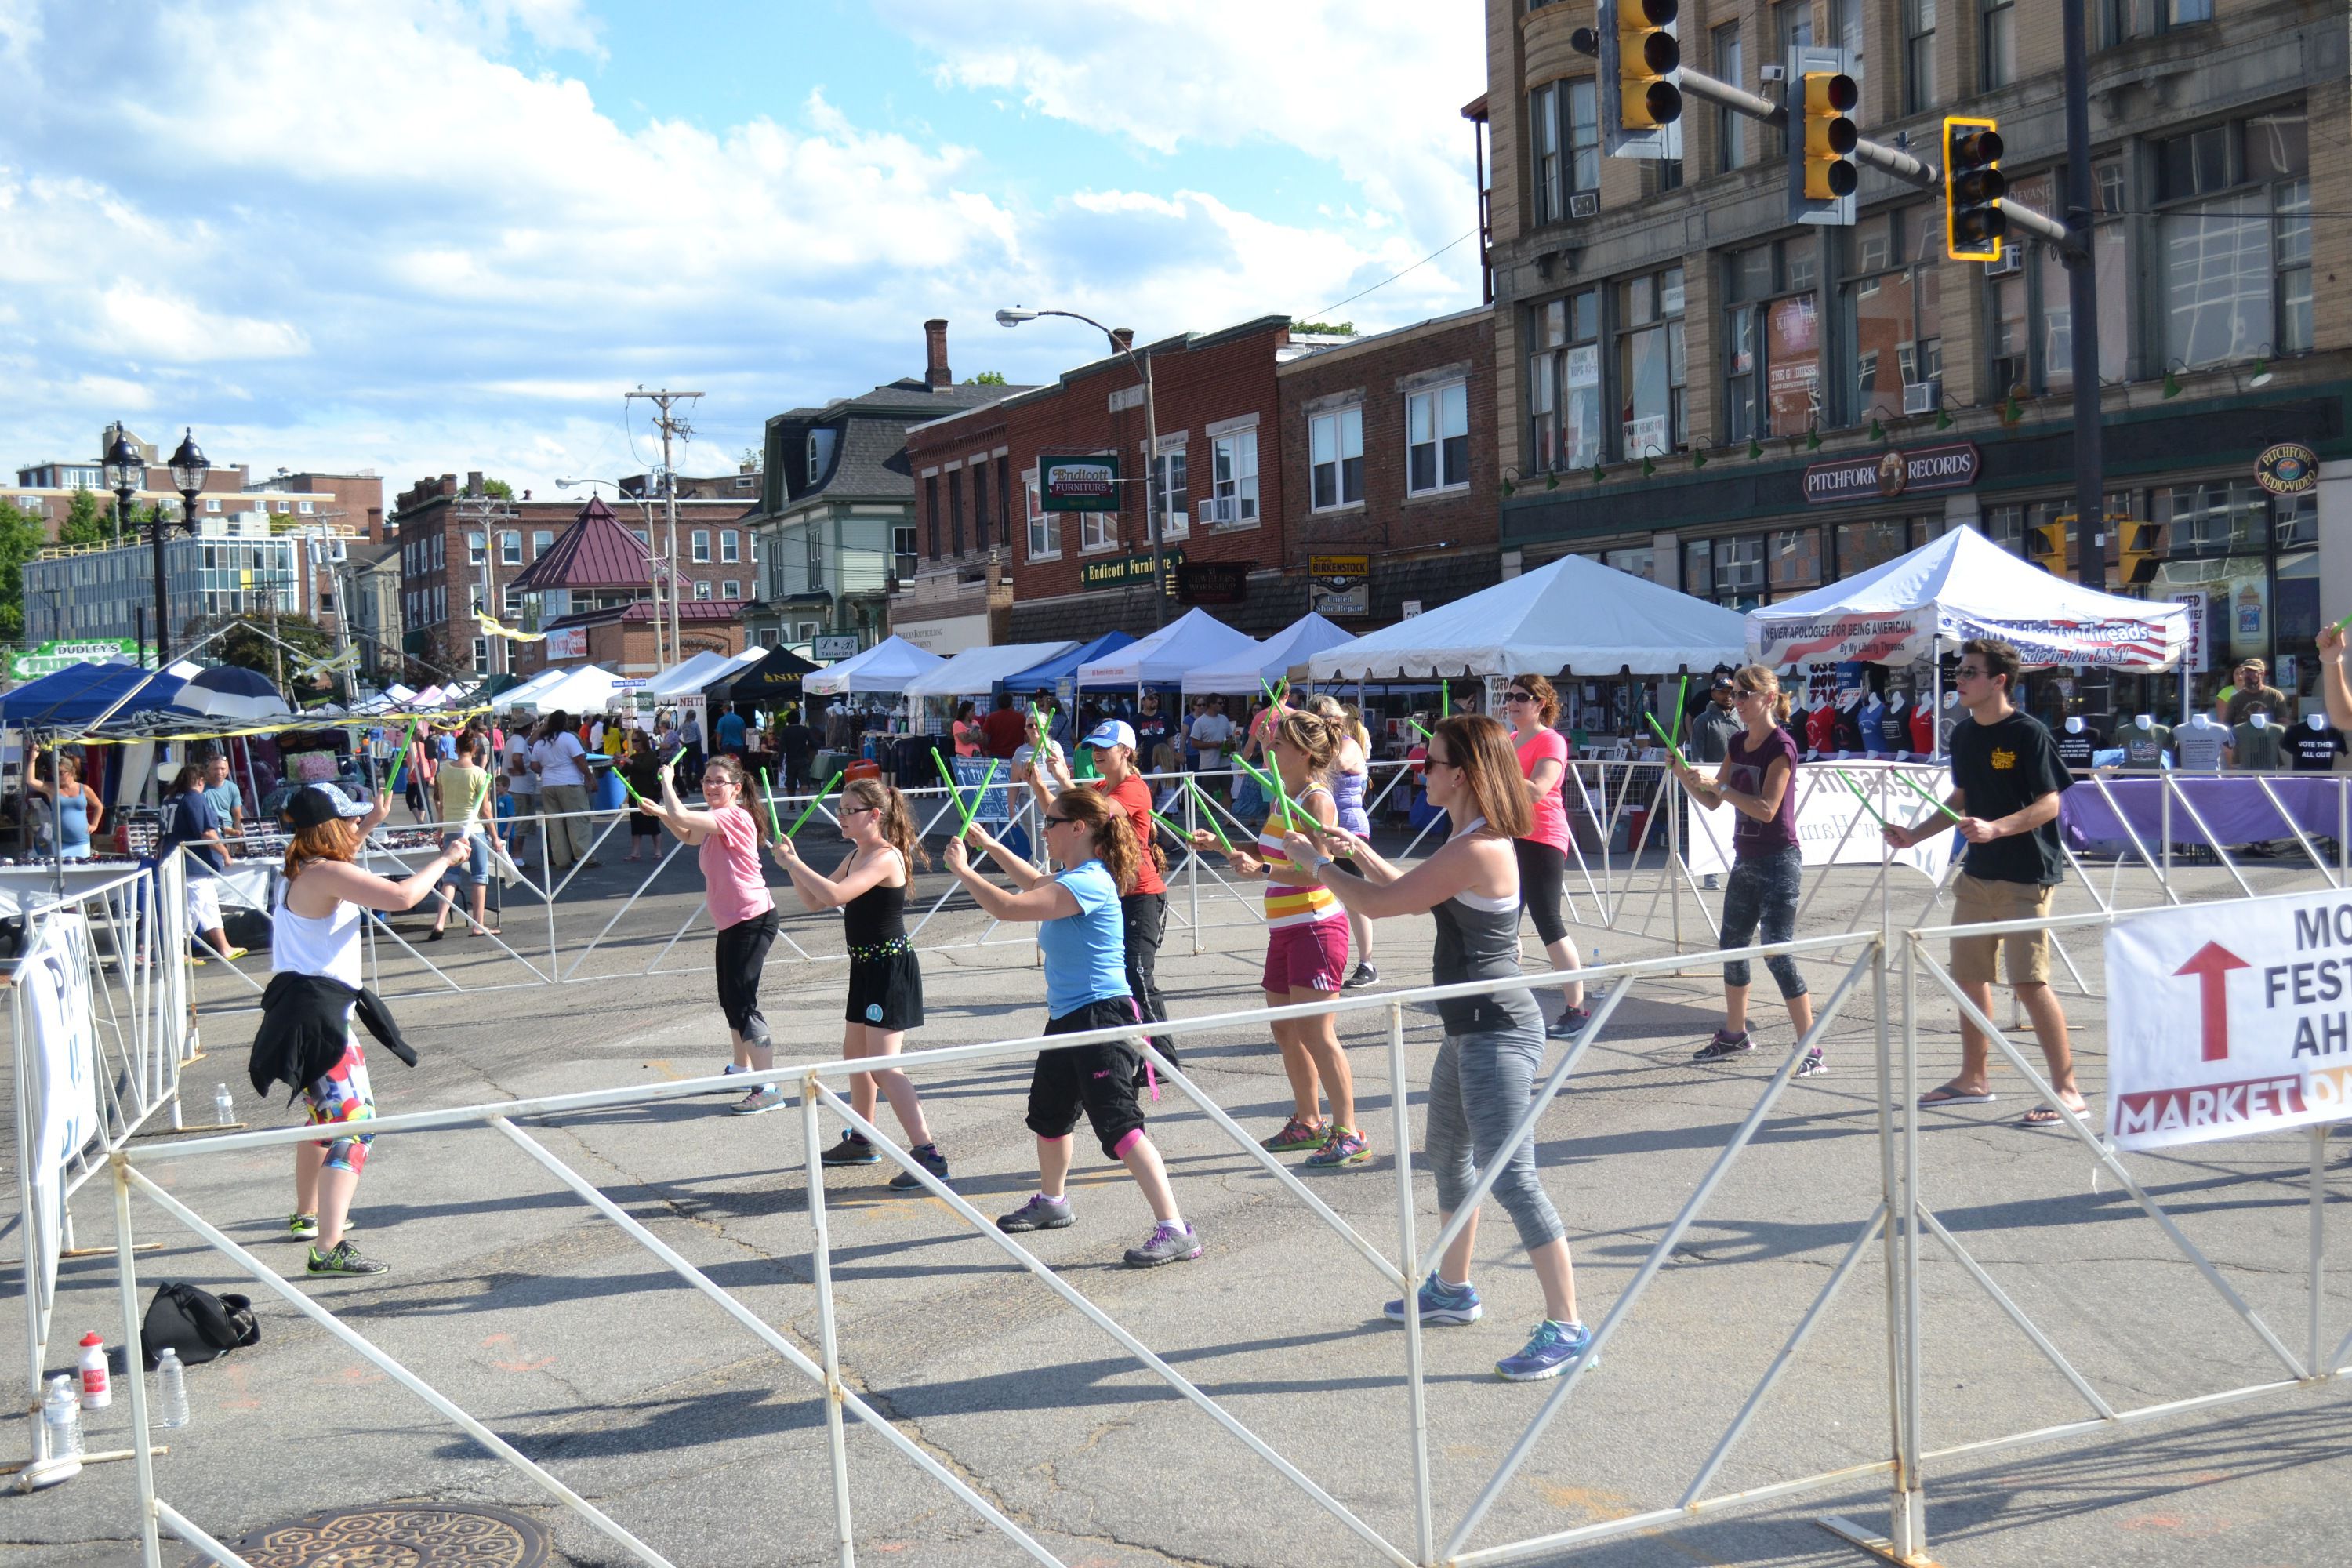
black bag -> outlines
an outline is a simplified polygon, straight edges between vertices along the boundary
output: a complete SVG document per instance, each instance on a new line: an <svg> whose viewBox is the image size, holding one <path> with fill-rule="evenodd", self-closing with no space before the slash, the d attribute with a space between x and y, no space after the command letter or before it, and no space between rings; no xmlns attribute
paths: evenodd
<svg viewBox="0 0 2352 1568"><path fill-rule="evenodd" d="M160 1284L145 1315L141 1334L145 1369L155 1371L162 1348L172 1347L184 1365L207 1363L236 1348L257 1344L261 1333L247 1297L235 1294L216 1295L188 1283L167 1281Z"/></svg>

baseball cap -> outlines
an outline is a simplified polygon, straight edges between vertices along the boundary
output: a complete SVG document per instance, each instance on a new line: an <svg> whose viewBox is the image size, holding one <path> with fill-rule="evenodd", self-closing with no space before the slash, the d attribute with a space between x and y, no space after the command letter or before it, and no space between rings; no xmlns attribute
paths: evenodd
<svg viewBox="0 0 2352 1568"><path fill-rule="evenodd" d="M1732 675L1725 671L1717 671L1714 676L1711 684L1711 689L1721 690L1734 689L1736 683Z"/></svg>
<svg viewBox="0 0 2352 1568"><path fill-rule="evenodd" d="M339 818L354 818L365 816L371 807L353 801L333 784L310 784L296 791L282 809L282 814L298 832Z"/></svg>
<svg viewBox="0 0 2352 1568"><path fill-rule="evenodd" d="M1122 721L1107 720L1100 723L1081 741L1080 744L1087 747L1125 746L1132 750L1137 747L1137 738L1131 727Z"/></svg>

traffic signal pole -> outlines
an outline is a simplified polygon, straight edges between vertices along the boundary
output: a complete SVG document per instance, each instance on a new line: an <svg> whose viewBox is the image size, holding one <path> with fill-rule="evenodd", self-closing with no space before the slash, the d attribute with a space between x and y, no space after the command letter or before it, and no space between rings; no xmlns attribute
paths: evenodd
<svg viewBox="0 0 2352 1568"><path fill-rule="evenodd" d="M2094 225L2095 211L2087 103L2087 31L2084 0L2063 0L2064 131L2068 148L2065 237L2061 249L2069 275L2070 343L2073 382L2073 440L2080 582L2093 589L2105 591L2104 453ZM2110 729L2113 675L2105 669L2086 668L2079 685L2086 726L2103 734Z"/></svg>

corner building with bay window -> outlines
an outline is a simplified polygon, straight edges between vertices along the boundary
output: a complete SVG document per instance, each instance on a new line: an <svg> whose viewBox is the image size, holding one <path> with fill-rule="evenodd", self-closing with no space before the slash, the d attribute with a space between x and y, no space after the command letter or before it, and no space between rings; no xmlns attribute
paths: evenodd
<svg viewBox="0 0 2352 1568"><path fill-rule="evenodd" d="M2000 264L1947 260L1941 198L1864 166L1853 227L1790 224L1783 133L1686 96L1678 162L1603 158L1594 60L1570 47L1595 9L1577 0L1486 0L1488 91L1465 110L1481 140L1505 570L1575 552L1736 608L1774 602L1852 576L1963 523L2079 579L2079 550L2105 551L2111 591L2202 604L2206 655L2195 694L2202 701L2250 655L2268 660L2273 683L2308 699L2322 616L2352 612L2352 74L2343 11L2292 0L2091 0L2090 109L2108 521L2067 531L2065 561L2046 552L2044 527L2073 518L2071 331L2066 271L2052 246L2013 241ZM1945 115L1996 119L2013 200L2064 216L2063 48L2055 0L1684 0L1676 29L1685 64L1769 98L1781 89L1760 75L1801 44L1851 51L1862 134L1939 162ZM2175 679L2116 677L2115 710L2179 714ZM2066 685L2052 680L2037 693L2037 710L2056 714Z"/></svg>

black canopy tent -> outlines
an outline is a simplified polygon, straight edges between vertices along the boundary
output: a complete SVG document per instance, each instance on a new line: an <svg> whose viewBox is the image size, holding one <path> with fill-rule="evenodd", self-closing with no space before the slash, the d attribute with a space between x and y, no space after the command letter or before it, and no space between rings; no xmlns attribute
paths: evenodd
<svg viewBox="0 0 2352 1568"><path fill-rule="evenodd" d="M823 668L787 648L779 647L758 663L743 670L722 688L709 688L708 697L714 703L751 703L770 710L782 704L801 701L803 677Z"/></svg>

